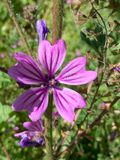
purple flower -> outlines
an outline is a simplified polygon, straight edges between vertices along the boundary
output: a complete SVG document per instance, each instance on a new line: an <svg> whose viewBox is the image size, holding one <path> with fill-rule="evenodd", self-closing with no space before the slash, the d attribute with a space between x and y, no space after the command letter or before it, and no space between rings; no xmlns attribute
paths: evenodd
<svg viewBox="0 0 120 160"><path fill-rule="evenodd" d="M116 71L120 72L120 67L118 66L117 66L112 69L115 71Z"/></svg>
<svg viewBox="0 0 120 160"><path fill-rule="evenodd" d="M49 31L49 30L46 25L46 21L44 20L38 20L36 24L36 28L39 36L39 40L41 43L42 40L46 40L47 35Z"/></svg>
<svg viewBox="0 0 120 160"><path fill-rule="evenodd" d="M1 57L3 59L5 56L4 52L3 54L2 52L0 55L0 59Z"/></svg>
<svg viewBox="0 0 120 160"><path fill-rule="evenodd" d="M27 130L22 132L18 133L15 134L15 137L21 138L20 142L19 143L20 146L24 148L25 147L33 146L36 147L40 146L44 144L44 139L45 138L41 137L42 130L43 132L42 124L41 120L39 120L35 122L24 122L23 125Z"/></svg>
<svg viewBox="0 0 120 160"><path fill-rule="evenodd" d="M67 5L68 4L70 4L74 1L72 0L66 0Z"/></svg>
<svg viewBox="0 0 120 160"><path fill-rule="evenodd" d="M57 41L56 45L51 45L47 40L43 40L39 45L38 52L38 62L32 58L32 57L22 53L17 53L16 52L15 57L18 62L15 66L11 67L8 72L10 76L14 78L17 81L23 83L27 85L32 85L32 88L31 88L22 95L14 102L13 107L15 111L27 110L29 113L29 117L33 120L31 121L35 121L41 118L42 114L46 111L48 104L48 102L49 92L53 94L53 96L54 102L57 108L58 113L66 120L70 122L72 122L73 121L75 116L74 111L77 108L84 108L86 105L86 103L82 96L74 90L59 86L60 83L64 84L73 85L80 85L88 83L96 78L97 75L95 71L87 71L85 67L86 65L86 58L84 57L80 57L73 60L68 63L56 77L56 73L61 66L65 58L66 54L66 46L64 41L62 40Z"/></svg>

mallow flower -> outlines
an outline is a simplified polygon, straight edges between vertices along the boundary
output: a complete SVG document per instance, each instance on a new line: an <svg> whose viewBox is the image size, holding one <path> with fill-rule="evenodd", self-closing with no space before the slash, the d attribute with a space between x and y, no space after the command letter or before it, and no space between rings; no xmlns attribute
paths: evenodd
<svg viewBox="0 0 120 160"><path fill-rule="evenodd" d="M22 132L18 133L17 132L14 136L21 139L19 143L19 144L22 148L31 146L38 147L44 145L45 142L43 137L42 136L43 129L42 125L42 121L40 120L39 120L35 122L24 122L23 125L25 129L26 127L26 130Z"/></svg>
<svg viewBox="0 0 120 160"><path fill-rule="evenodd" d="M18 82L22 83L26 85L31 85L31 88L24 92L21 96L17 98L12 107L16 111L27 110L30 118L33 122L39 120L48 107L49 99L49 94L53 94L53 100L58 112L63 118L69 122L71 122L74 120L75 116L74 110L77 108L83 108L87 105L84 99L80 94L73 90L69 88L64 87L60 87L60 84L73 85L81 85L86 84L92 81L96 78L96 71L90 71L86 70L86 57L79 57L72 60L61 70L59 74L56 74L58 70L61 66L66 56L66 46L64 40L60 39L52 46L48 40L44 40L39 43L38 52L38 59L36 60L30 56L26 54L19 52L14 55L14 56L17 61L17 63L9 69L8 74Z"/></svg>

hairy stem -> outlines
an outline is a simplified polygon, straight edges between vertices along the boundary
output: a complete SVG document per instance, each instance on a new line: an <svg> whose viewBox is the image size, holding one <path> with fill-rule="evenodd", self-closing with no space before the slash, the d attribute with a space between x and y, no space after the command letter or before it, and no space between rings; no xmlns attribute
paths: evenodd
<svg viewBox="0 0 120 160"><path fill-rule="evenodd" d="M64 4L63 0L52 0L53 2L52 15L53 13L53 27L52 38L52 42L53 44L56 43L57 40L61 38L62 30L62 24L63 10L63 2Z"/></svg>
<svg viewBox="0 0 120 160"><path fill-rule="evenodd" d="M52 143L53 145L52 138L52 97L50 94L49 105L46 112L45 117L45 134L46 148L46 158L45 156L46 160L53 160L53 154Z"/></svg>
<svg viewBox="0 0 120 160"><path fill-rule="evenodd" d="M25 37L24 36L22 29L21 29L19 24L17 20L11 5L11 1L7 0L4 0L4 2L8 11L11 18L13 22L14 23L16 28L18 32L25 47L28 54L29 53L30 55L31 52L29 48L28 44Z"/></svg>
<svg viewBox="0 0 120 160"><path fill-rule="evenodd" d="M56 43L57 40L61 38L62 30L62 24L63 8L63 0L52 0L53 4L52 15L53 13L53 25L52 40L52 44ZM53 149L52 145L53 147L52 134L52 98L50 95L50 99L48 108L46 112L45 119L45 133L46 149L46 160L52 160L54 159L53 154Z"/></svg>

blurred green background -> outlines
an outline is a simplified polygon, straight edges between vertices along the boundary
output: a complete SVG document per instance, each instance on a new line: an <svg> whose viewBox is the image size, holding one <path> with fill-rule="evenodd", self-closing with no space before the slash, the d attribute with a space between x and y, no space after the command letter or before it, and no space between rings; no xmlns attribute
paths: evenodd
<svg viewBox="0 0 120 160"><path fill-rule="evenodd" d="M120 0L93 0L93 7L89 0L74 0L71 5L64 2L63 31L62 38L66 41L67 47L67 56L65 62L66 64L69 60L78 56L85 55L87 58L87 68L92 70L99 69L98 80L99 80L100 69L105 69L105 74L96 99L92 112L88 117L86 121L82 126L83 129L96 118L98 114L102 111L101 106L103 102L109 104L115 97L120 95L119 91L120 83L120 72L113 70L116 66L120 67ZM12 160L25 160L42 159L44 153L42 148L27 148L21 149L18 144L19 140L14 137L15 129L17 125L20 129L20 131L24 130L22 123L28 120L26 112L15 113L12 109L11 106L18 95L25 90L19 88L15 81L10 78L6 73L0 72L0 160L10 160L7 156L8 153L11 159ZM84 136L77 143L76 147L66 159L73 160L88 160L89 158L92 160L120 160L120 100L109 111L109 113L104 116L99 126L94 127L88 136ZM37 56L38 41L38 37L36 29L36 21L39 19L45 19L50 30L50 33L47 38L51 41L52 33L52 15L51 11L52 5L52 1L46 0L16 0L18 1L11 0L12 7L15 13L17 20L32 51L32 55ZM0 3L0 66L7 68L7 69L15 63L13 56L15 52L19 51L26 52L25 48L16 29L2 0ZM87 108L81 112L79 119L78 117L77 125L83 120L87 110L90 106L93 96L98 85L97 80L88 96L86 90L86 86L80 86L73 88L82 93L85 98L87 98ZM69 124L64 123L62 126L66 132L69 128ZM104 62L104 58L106 57L105 65Z"/></svg>

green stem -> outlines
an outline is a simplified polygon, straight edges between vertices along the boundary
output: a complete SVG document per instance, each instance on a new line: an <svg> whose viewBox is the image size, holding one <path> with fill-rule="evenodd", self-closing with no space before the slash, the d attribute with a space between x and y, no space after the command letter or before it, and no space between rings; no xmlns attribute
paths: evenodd
<svg viewBox="0 0 120 160"><path fill-rule="evenodd" d="M11 160L11 158L9 153L7 149L2 140L3 139L0 139L1 147L2 150L6 157L6 160Z"/></svg>
<svg viewBox="0 0 120 160"><path fill-rule="evenodd" d="M4 4L5 2L6 7L8 10L10 16L13 21L13 23L14 23L17 30L17 32L18 32L25 47L28 54L29 53L30 55L31 52L29 48L28 44L25 37L24 36L22 29L21 30L20 26L17 21L16 17L12 8L11 3L9 0L4 0Z"/></svg>
<svg viewBox="0 0 120 160"><path fill-rule="evenodd" d="M53 106L52 101L52 96L50 95L49 101L49 105L46 112L45 117L45 134L46 148L46 158L45 156L46 160L53 160L53 153L52 144L53 146L52 139L52 104Z"/></svg>
<svg viewBox="0 0 120 160"><path fill-rule="evenodd" d="M53 16L53 27L52 38L52 42L53 44L56 43L57 40L61 38L62 32L62 24L63 10L63 4L64 4L63 0L52 0L53 2L53 6L52 10Z"/></svg>

